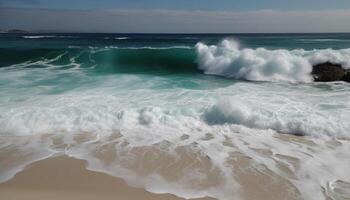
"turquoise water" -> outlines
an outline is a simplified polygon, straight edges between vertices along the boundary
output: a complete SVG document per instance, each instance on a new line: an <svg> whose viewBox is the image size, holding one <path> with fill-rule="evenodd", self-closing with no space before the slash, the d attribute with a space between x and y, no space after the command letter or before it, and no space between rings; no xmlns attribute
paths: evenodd
<svg viewBox="0 0 350 200"><path fill-rule="evenodd" d="M83 87L96 81L96 85L101 76L118 76L124 74L132 74L145 77L145 79L161 76L170 83L156 87L162 88L171 87L182 87L192 89L204 89L207 87L224 86L236 81L205 75L200 69L195 45L200 42L210 45L214 45L226 38L235 38L243 48L265 48L270 50L279 49L293 50L298 49L310 50L319 49L347 49L350 45L350 34L271 34L205 35L156 35L128 34L124 35L116 34L1 34L0 41L1 54L0 65L2 71L1 84L3 89L14 90L22 88L45 87L40 93L60 93L79 87ZM24 73L21 77L23 81L17 79L12 81L7 78L17 71ZM196 84L198 79L202 80L200 84Z"/></svg>
<svg viewBox="0 0 350 200"><path fill-rule="evenodd" d="M221 199L230 199L233 195L240 196L240 180L236 179L229 163L236 152L253 160L249 169L261 170L261 166L273 173L272 178L278 177L294 186L304 199L322 199L326 197L340 199L349 197L350 172L347 168L350 164L350 121L350 84L345 82L325 83L314 83L311 75L312 65L328 61L341 64L345 68L350 69L350 34L232 34L170 35L118 34L0 34L0 150L15 148L24 158L0 172L0 179L4 181L9 179L26 165L38 160L58 154L63 154L87 160L90 169L105 172L132 182L138 179L139 185L152 192L168 192L186 198L209 196ZM181 157L179 147L207 156L220 181L216 186L205 187L201 185L212 172L190 167L178 172L178 180L168 181L157 169L142 176L123 163L131 163L140 156L133 151L139 148L155 148L163 155ZM112 162L105 163L96 152L110 143L114 144L112 151L118 154ZM285 134L303 136L300 142L280 139ZM82 134L87 138L79 143L74 138ZM290 175L281 169L282 165L288 168ZM109 139L116 133L120 135L117 139ZM266 156L262 151L272 153ZM58 139L62 145L56 145Z"/></svg>

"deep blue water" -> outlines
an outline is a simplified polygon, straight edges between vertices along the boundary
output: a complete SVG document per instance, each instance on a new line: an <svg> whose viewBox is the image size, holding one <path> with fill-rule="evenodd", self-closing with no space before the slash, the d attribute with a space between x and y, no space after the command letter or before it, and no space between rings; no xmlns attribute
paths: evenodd
<svg viewBox="0 0 350 200"><path fill-rule="evenodd" d="M350 44L350 33L336 33L328 34L324 33L320 34L90 34L68 33L60 33L4 34L0 34L0 48L17 48L21 49L30 48L65 48L69 46L92 47L119 46L117 47L133 47L148 46L159 47L180 45L191 46L195 45L198 42L203 42L209 44L215 44L224 38L235 38L245 47L255 48L262 47L270 49L276 49L280 48L289 49L296 49L301 48L307 50L316 49L331 48L338 49L349 48ZM48 37L28 39L26 36L48 36Z"/></svg>

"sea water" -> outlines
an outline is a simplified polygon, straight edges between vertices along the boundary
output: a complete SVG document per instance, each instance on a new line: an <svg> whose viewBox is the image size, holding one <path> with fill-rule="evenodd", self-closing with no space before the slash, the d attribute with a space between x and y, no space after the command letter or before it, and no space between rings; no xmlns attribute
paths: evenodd
<svg viewBox="0 0 350 200"><path fill-rule="evenodd" d="M29 164L42 159L57 155L65 155L86 160L88 169L102 172L125 179L130 185L143 188L153 193L170 193L187 199L207 196L222 199L247 199L250 193L267 183L272 185L266 188L281 187L290 192L290 197L314 200L330 198L337 199L350 199L350 84L345 82L315 83L311 74L312 66L326 61L340 64L350 70L350 34L123 34L52 34L0 34L0 156L0 181L7 181ZM258 177L262 184L248 181ZM248 189L248 185L254 185L253 189Z"/></svg>

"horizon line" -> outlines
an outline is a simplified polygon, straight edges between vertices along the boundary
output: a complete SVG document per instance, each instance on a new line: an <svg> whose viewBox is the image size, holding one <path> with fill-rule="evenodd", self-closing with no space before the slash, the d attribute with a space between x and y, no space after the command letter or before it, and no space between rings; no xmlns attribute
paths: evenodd
<svg viewBox="0 0 350 200"><path fill-rule="evenodd" d="M45 34L141 34L145 35L150 34L148 35L157 34L165 34L163 35L170 34L184 34L182 35L189 34L193 35L196 34L218 35L223 34L221 35L234 34L350 34L350 32L191 32L186 32L188 33L180 32L85 32L65 31L51 31L47 30L43 31L37 30L39 31L31 31L20 29L15 28L11 29L1 29L0 27L0 30L5 31L18 30L24 32L0 32L0 34L38 34L36 33Z"/></svg>

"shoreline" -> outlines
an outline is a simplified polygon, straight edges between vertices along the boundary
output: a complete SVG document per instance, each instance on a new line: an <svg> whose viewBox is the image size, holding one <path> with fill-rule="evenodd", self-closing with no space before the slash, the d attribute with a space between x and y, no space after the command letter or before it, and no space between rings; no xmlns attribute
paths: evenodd
<svg viewBox="0 0 350 200"><path fill-rule="evenodd" d="M0 183L0 199L17 200L43 200L47 199L54 200L74 200L78 199L91 200L99 199L110 200L137 200L141 199L144 200L178 200L183 199L171 194L154 194L140 188L135 188L127 185L124 180L98 172L87 170L85 167L85 161L72 158L65 156L58 156L38 161L28 166L22 171L18 173L11 179L3 183ZM200 200L208 200L211 198L200 198Z"/></svg>

